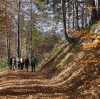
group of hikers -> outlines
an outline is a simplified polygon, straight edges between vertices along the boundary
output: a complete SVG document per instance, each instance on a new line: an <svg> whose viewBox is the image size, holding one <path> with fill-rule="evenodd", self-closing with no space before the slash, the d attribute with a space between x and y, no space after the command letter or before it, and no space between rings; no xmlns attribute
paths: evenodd
<svg viewBox="0 0 100 99"><path fill-rule="evenodd" d="M23 70L24 66L25 66L26 71L28 71L29 63L31 66L31 70L32 72L35 71L36 59L37 58L33 57L30 59L28 57L24 59L25 58L18 58L16 59L15 57L13 58L10 57L9 62L9 66L10 70L14 70L14 71L18 69L19 70Z"/></svg>

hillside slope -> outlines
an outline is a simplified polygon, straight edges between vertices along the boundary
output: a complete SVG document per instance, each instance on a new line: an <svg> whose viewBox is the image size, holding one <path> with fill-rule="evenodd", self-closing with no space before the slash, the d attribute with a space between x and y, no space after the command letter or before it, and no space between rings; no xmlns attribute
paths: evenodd
<svg viewBox="0 0 100 99"><path fill-rule="evenodd" d="M100 99L100 48L99 44L96 48L84 49L82 45L83 41L80 42L80 43L70 46L65 47L62 51L62 52L57 54L55 58L53 57L49 62L44 65L45 68L49 66L49 67L51 66L52 67L53 65L53 69L49 69L50 74L52 74L52 80L50 81L50 85L57 85L67 91L68 91L66 95L70 97L67 99Z"/></svg>

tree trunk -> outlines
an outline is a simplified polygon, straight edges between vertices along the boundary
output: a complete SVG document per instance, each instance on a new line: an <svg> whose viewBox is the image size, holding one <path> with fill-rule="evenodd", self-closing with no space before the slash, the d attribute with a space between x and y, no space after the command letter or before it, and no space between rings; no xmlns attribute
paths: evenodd
<svg viewBox="0 0 100 99"><path fill-rule="evenodd" d="M73 8L72 10L73 16L73 30L75 28L74 23L75 23L74 18L75 12L74 14L75 10L74 11L75 7L75 2L73 0L72 4Z"/></svg>
<svg viewBox="0 0 100 99"><path fill-rule="evenodd" d="M7 57L7 62L9 66L9 57L10 59L9 52L9 36L8 27L9 29L7 22L5 23L6 27L6 45ZM5 17L7 18L8 17L7 12L7 2L5 0Z"/></svg>
<svg viewBox="0 0 100 99"><path fill-rule="evenodd" d="M97 18L97 13L96 9L92 9L91 16L91 24L95 22ZM95 7L96 7L95 4L95 0L90 0L90 6Z"/></svg>
<svg viewBox="0 0 100 99"><path fill-rule="evenodd" d="M97 12L97 18L100 18L100 0L98 0Z"/></svg>
<svg viewBox="0 0 100 99"><path fill-rule="evenodd" d="M65 0L61 0L62 5L62 9L63 19L64 30L65 38L69 43L72 43L71 38L69 38L66 30L66 13L65 2L66 4Z"/></svg>
<svg viewBox="0 0 100 99"><path fill-rule="evenodd" d="M30 56L32 59L32 53L33 55L32 50L32 0L30 0L31 9L30 10L30 43L31 41L30 50Z"/></svg>
<svg viewBox="0 0 100 99"><path fill-rule="evenodd" d="M20 0L18 2L18 46L17 53L18 57L17 55L18 59L20 56Z"/></svg>
<svg viewBox="0 0 100 99"><path fill-rule="evenodd" d="M78 19L79 21L78 14L78 0L76 0L75 3L76 15L76 29L80 29L79 28Z"/></svg>

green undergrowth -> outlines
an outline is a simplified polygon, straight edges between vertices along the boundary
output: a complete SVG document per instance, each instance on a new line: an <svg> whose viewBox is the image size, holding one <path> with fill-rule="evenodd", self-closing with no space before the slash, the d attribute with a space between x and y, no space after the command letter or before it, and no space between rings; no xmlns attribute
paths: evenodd
<svg viewBox="0 0 100 99"><path fill-rule="evenodd" d="M0 60L0 72L3 72L8 71L9 67L8 69L7 59L4 55Z"/></svg>
<svg viewBox="0 0 100 99"><path fill-rule="evenodd" d="M50 52L48 56L43 59L45 60L43 60L38 64L37 69L38 70L46 63L51 59L54 57L56 57L54 56L58 53L59 54L62 50L59 51L59 50L64 43L65 42L67 41L61 41L60 43L55 45L51 52L51 54Z"/></svg>
<svg viewBox="0 0 100 99"><path fill-rule="evenodd" d="M57 55L60 56L56 58L56 62L55 60L50 67L50 71L54 73L54 72L59 71L59 72L63 69L64 65L65 67L69 59L71 59L73 56L74 55L73 52L74 51L77 49L80 42L81 41L77 42L76 42L71 45L69 43L68 47L69 45L69 49L64 52L63 53L63 49L62 52L61 52ZM69 54L68 58L65 57ZM64 61L62 63L61 61L64 59ZM71 53L71 54L70 55L70 53Z"/></svg>
<svg viewBox="0 0 100 99"><path fill-rule="evenodd" d="M90 31L90 32L94 32L99 25L100 27L100 20L97 21L92 25L89 27Z"/></svg>
<svg viewBox="0 0 100 99"><path fill-rule="evenodd" d="M59 71L60 72L67 63L69 59L73 57L73 53L78 49L78 45L81 43L81 39L79 42L76 42L72 44L68 44L66 40L66 43L65 41L60 45L55 48L54 49L50 54L46 61L43 62L42 60L41 64L38 65L38 69L39 69L45 65L43 64L47 63L46 64L45 66L49 66L48 67L52 73L56 71ZM61 48L61 47L63 43L64 46ZM66 58L67 55L68 58ZM62 61L63 59L63 63Z"/></svg>
<svg viewBox="0 0 100 99"><path fill-rule="evenodd" d="M10 69L7 67L3 68L0 68L0 72L6 72Z"/></svg>

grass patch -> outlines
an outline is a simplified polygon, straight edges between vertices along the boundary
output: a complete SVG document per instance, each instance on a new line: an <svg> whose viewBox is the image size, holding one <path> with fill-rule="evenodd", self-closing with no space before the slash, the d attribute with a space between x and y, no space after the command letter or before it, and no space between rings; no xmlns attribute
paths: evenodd
<svg viewBox="0 0 100 99"><path fill-rule="evenodd" d="M0 60L0 72L4 72L9 70L8 63L7 64L7 59L4 55Z"/></svg>
<svg viewBox="0 0 100 99"><path fill-rule="evenodd" d="M0 68L0 72L6 72L10 69L7 67L3 68Z"/></svg>
<svg viewBox="0 0 100 99"><path fill-rule="evenodd" d="M66 61L64 63L62 67L65 66L67 65L65 64L68 64L70 59L74 58L73 57L73 55L70 55Z"/></svg>
<svg viewBox="0 0 100 99"><path fill-rule="evenodd" d="M92 25L90 27L91 32L94 32L96 28L100 25L100 20L98 21L97 21Z"/></svg>

